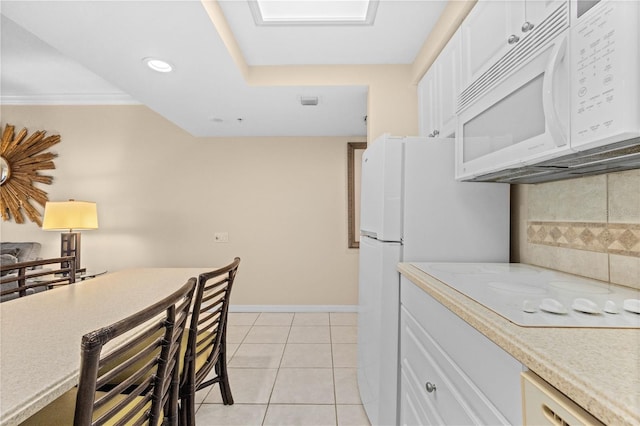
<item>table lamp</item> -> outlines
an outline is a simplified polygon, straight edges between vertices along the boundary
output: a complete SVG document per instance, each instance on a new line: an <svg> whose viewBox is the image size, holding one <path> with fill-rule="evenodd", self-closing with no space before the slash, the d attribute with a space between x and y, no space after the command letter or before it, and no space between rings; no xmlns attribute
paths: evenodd
<svg viewBox="0 0 640 426"><path fill-rule="evenodd" d="M76 270L82 271L80 258L81 238L80 232L73 232L79 230L98 229L97 207L95 202L78 201L71 199L69 201L53 202L47 202L45 206L42 229L47 230L67 230L70 231L61 233L61 256L75 256L76 260Z"/></svg>

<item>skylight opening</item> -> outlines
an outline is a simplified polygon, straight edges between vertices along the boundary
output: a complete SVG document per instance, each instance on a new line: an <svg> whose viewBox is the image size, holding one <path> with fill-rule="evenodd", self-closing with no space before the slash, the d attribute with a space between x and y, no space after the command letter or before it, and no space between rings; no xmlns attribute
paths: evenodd
<svg viewBox="0 0 640 426"><path fill-rule="evenodd" d="M373 24L379 0L247 0L257 25L368 25Z"/></svg>

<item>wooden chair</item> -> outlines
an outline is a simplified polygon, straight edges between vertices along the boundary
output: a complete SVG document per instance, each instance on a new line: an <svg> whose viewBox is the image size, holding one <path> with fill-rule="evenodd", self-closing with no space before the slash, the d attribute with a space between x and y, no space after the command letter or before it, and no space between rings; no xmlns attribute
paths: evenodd
<svg viewBox="0 0 640 426"><path fill-rule="evenodd" d="M178 406L180 349L183 333L187 325L196 279L192 278L173 294L147 308L116 323L87 334L82 338L80 375L78 387L62 396L27 420L23 425L70 425L79 426L113 424L177 425L179 418ZM102 357L103 348L112 340L130 331L137 334L135 341ZM111 382L114 376L136 364L141 359L149 359L130 376L113 388L105 391L98 391L106 384ZM103 368L114 360L122 360L120 365Z"/></svg>
<svg viewBox="0 0 640 426"><path fill-rule="evenodd" d="M230 294L241 258L236 257L232 263L226 266L199 276L188 335L188 340L184 360L184 367L182 371L180 395L180 408L181 422L186 425L195 425L195 393L199 390L219 382L223 402L226 406L234 403L228 380L226 360L226 328ZM208 380L204 380L215 367L216 376Z"/></svg>
<svg viewBox="0 0 640 426"><path fill-rule="evenodd" d="M22 297L62 285L72 284L76 282L75 260L74 256L44 259L8 264L0 266L0 272L2 275L0 278L0 301L4 302L15 298Z"/></svg>

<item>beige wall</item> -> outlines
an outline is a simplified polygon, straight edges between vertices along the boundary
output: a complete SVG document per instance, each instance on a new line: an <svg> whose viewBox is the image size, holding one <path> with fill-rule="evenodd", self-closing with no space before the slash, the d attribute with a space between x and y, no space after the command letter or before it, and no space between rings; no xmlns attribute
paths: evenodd
<svg viewBox="0 0 640 426"><path fill-rule="evenodd" d="M513 260L533 264L640 289L640 170L629 171L534 185L518 185L512 187L512 234Z"/></svg>
<svg viewBox="0 0 640 426"><path fill-rule="evenodd" d="M62 142L52 150L58 153L53 185L43 185L51 200L78 199L98 202L100 230L83 232L83 266L113 270L143 266L219 266L239 255L242 260L232 304L249 305L357 305L357 250L347 248L347 143L359 138L194 138L144 106L9 107L3 105L1 121L32 130L42 129L62 135ZM38 241L43 243L44 256L56 256L59 252L59 233L43 231L31 222L21 225L3 221L1 241ZM214 243L214 232L229 232L229 243Z"/></svg>

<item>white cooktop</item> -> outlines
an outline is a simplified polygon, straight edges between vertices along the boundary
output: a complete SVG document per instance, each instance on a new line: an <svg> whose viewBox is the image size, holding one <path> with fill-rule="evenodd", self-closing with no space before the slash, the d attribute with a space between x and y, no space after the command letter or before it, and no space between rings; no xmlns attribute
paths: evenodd
<svg viewBox="0 0 640 426"><path fill-rule="evenodd" d="M416 267L491 310L520 326L535 327L593 327L616 328L640 328L640 290L636 290L526 264L511 263L411 263Z"/></svg>

